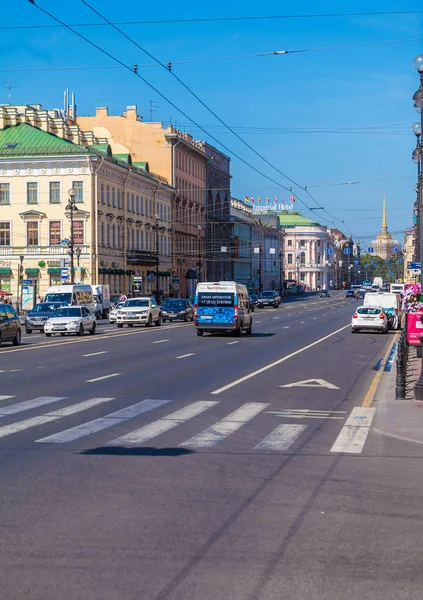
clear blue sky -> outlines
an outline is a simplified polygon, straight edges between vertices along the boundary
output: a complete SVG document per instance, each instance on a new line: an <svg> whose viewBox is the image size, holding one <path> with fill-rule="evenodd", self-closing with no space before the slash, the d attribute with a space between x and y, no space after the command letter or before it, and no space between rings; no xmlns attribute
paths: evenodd
<svg viewBox="0 0 423 600"><path fill-rule="evenodd" d="M278 168L301 185L307 185L320 204L348 225L356 237L366 243L380 228L382 193L386 191L389 229L402 241L402 230L412 224L412 207L415 197L416 168L410 157L416 142L410 126L421 117L413 110L412 95L420 83L412 61L423 49L423 40L404 43L315 51L281 56L259 57L174 66L176 73L229 124ZM1 31L0 44L2 80L12 79L12 103L40 103L46 108L61 107L65 87L75 92L79 114L92 114L97 106L108 106L111 113L118 114L134 103L147 120L150 99L158 104L153 120L171 121L200 139L207 137L133 75L121 69L17 72L12 69L113 65L111 60L63 28L43 29ZM241 55L287 49L304 49L423 37L423 15L397 15L171 24L125 25L124 30L163 62ZM134 0L119 4L111 0L92 0L92 5L113 21L151 20L295 14L419 10L420 4L407 0L367 2L361 0L349 5L331 1L294 3L270 1L264 4L234 1L227 4L161 2L142 4ZM221 125L164 70L153 67L139 68L139 72L223 143L277 181L288 186L292 185L257 157ZM153 61L109 27L80 27L79 31L127 64L142 65ZM288 194L234 158L232 162L232 196L276 196L288 200ZM49 0L38 0L38 4L68 23L97 23L100 19L77 0L66 3ZM55 24L26 0L20 1L18 10L2 13L2 26ZM349 181L371 182L353 185L314 185ZM0 88L0 102L7 103L7 88ZM311 207L316 205L303 193L297 192Z"/></svg>

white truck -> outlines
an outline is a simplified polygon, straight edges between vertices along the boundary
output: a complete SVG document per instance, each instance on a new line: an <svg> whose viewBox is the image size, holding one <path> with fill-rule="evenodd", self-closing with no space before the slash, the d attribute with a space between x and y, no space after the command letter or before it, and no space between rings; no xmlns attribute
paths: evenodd
<svg viewBox="0 0 423 600"><path fill-rule="evenodd" d="M373 280L372 289L376 291L382 288L383 284L383 278L381 277L375 277Z"/></svg>
<svg viewBox="0 0 423 600"><path fill-rule="evenodd" d="M95 306L95 313L97 318L107 318L109 311L111 308L110 293L110 289L109 285L91 285Z"/></svg>

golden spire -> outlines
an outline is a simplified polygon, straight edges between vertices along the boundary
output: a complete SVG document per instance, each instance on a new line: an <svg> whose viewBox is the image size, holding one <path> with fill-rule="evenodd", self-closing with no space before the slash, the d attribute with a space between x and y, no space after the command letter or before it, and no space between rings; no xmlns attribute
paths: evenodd
<svg viewBox="0 0 423 600"><path fill-rule="evenodd" d="M387 226L386 207L386 196L384 191L383 196L383 207L382 226L382 232L387 231L388 227Z"/></svg>

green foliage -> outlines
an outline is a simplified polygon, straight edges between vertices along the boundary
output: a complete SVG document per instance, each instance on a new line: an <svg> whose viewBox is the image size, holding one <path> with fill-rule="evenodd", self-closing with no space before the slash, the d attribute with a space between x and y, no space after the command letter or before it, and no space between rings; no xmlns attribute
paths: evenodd
<svg viewBox="0 0 423 600"><path fill-rule="evenodd" d="M359 268L361 272L361 279L366 279L373 280L374 277L382 277L384 282L393 282L404 277L404 261L402 252L398 252L393 254L387 261L377 256L367 253L361 254Z"/></svg>

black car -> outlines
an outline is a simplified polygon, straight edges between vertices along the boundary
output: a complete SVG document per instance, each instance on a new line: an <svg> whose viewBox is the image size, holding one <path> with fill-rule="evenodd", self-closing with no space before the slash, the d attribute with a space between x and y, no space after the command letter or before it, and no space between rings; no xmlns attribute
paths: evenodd
<svg viewBox="0 0 423 600"><path fill-rule="evenodd" d="M249 297L249 307L252 312L254 312L257 305L258 296L255 294L251 294Z"/></svg>
<svg viewBox="0 0 423 600"><path fill-rule="evenodd" d="M346 298L355 297L355 293L354 290L347 290L346 293Z"/></svg>
<svg viewBox="0 0 423 600"><path fill-rule="evenodd" d="M266 306L270 306L274 308L278 308L280 304L281 300L280 295L276 291L273 290L263 291L259 294L257 301L257 308L263 308Z"/></svg>
<svg viewBox="0 0 423 600"><path fill-rule="evenodd" d="M326 289L322 290L321 289L320 295L321 299L323 297L330 297L330 294L328 290Z"/></svg>
<svg viewBox="0 0 423 600"><path fill-rule="evenodd" d="M194 310L192 305L190 301L185 299L173 298L169 298L164 301L161 306L161 310L162 322L177 320L179 319L185 321L194 321Z"/></svg>
<svg viewBox="0 0 423 600"><path fill-rule="evenodd" d="M21 341L21 329L20 320L14 309L9 305L0 303L0 347L3 342L12 342L16 346L20 345Z"/></svg>
<svg viewBox="0 0 423 600"><path fill-rule="evenodd" d="M55 314L56 310L65 304L61 302L45 302L36 304L32 310L27 313L25 320L25 330L27 334L30 334L34 331L44 332L44 328L45 322Z"/></svg>

